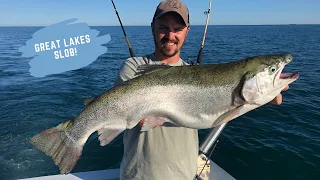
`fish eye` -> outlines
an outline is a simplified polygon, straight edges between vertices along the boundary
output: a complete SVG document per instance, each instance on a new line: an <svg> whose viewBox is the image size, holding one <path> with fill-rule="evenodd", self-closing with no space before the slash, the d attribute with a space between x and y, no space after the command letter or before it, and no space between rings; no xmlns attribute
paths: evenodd
<svg viewBox="0 0 320 180"><path fill-rule="evenodd" d="M269 74L272 74L276 72L277 68L276 66L272 66L270 67L269 68Z"/></svg>

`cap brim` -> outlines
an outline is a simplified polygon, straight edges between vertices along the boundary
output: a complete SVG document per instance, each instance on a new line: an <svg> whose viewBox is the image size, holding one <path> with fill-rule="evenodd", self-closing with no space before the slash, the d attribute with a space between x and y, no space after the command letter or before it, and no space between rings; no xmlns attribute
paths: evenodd
<svg viewBox="0 0 320 180"><path fill-rule="evenodd" d="M170 11L163 12L159 13L156 17L153 18L156 19L157 19L161 17L167 13L173 12L174 13L178 14L183 21L186 26L190 26L189 25L183 17L179 12L170 10Z"/></svg>

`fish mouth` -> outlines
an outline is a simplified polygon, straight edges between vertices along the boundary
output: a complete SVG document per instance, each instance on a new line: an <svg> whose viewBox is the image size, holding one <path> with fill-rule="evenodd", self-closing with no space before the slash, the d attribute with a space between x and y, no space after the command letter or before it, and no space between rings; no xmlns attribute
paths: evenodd
<svg viewBox="0 0 320 180"><path fill-rule="evenodd" d="M284 88L284 87L293 82L299 78L299 72L290 73L286 73L282 72L284 68L288 63L285 63L282 68L279 69L275 77L274 82L274 87L279 86Z"/></svg>
<svg viewBox="0 0 320 180"><path fill-rule="evenodd" d="M298 79L299 77L299 72L294 72L296 73L280 73L279 79Z"/></svg>

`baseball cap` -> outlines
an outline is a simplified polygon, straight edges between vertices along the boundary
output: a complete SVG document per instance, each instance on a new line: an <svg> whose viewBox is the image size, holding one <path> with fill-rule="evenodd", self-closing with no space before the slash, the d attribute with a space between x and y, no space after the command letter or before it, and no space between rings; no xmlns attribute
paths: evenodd
<svg viewBox="0 0 320 180"><path fill-rule="evenodd" d="M166 13L171 12L175 12L179 14L182 18L186 26L189 26L189 12L187 7L184 3L179 0L167 0L160 2L155 12L152 22L154 22L154 20L159 18Z"/></svg>

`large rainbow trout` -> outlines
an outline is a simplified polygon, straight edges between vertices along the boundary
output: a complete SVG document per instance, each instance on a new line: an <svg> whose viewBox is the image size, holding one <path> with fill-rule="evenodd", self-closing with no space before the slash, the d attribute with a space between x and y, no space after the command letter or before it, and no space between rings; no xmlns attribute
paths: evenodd
<svg viewBox="0 0 320 180"><path fill-rule="evenodd" d="M126 129L131 129L141 122L141 131L146 131L157 126L163 125L178 126L199 129L211 128L234 119L273 100L287 85L298 79L299 73L282 73L284 66L292 61L292 56L287 54L252 57L235 62L220 64L209 64L193 66L176 66L152 65L142 67L143 73L137 77L112 88L93 99L78 116L55 127L45 130L31 138L31 143L37 148L51 157L59 168L62 175L68 173L73 169L81 155L83 147L91 134L97 131L99 135L100 145L105 146Z"/></svg>

